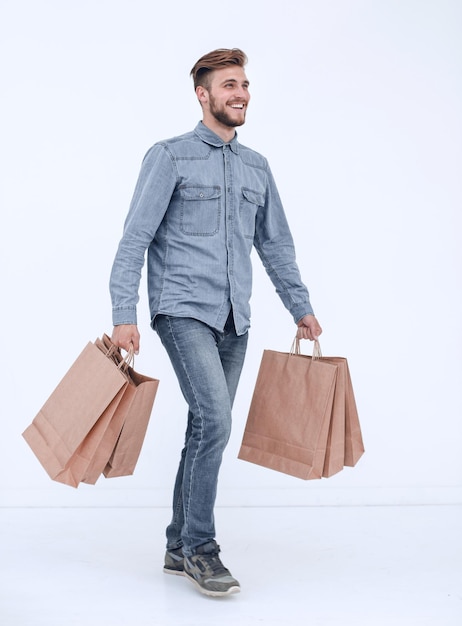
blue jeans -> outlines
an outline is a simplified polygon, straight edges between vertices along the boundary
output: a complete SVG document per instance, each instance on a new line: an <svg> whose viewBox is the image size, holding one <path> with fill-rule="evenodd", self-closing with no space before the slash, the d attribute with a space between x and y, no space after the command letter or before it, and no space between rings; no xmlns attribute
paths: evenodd
<svg viewBox="0 0 462 626"><path fill-rule="evenodd" d="M155 316L154 326L169 356L178 379L180 387L189 408L185 442L175 483L173 502L173 517L167 529L167 549L174 549L182 546L185 556L193 555L197 547L215 539L214 508L217 489L218 475L223 453L229 439L231 428L231 411L246 352L248 333L237 336L231 312L222 333L193 318L181 318L164 315Z"/></svg>

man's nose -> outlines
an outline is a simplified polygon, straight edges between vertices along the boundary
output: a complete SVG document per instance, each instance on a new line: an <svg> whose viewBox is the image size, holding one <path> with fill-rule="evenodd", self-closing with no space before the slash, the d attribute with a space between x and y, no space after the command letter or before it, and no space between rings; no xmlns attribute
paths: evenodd
<svg viewBox="0 0 462 626"><path fill-rule="evenodd" d="M236 92L237 97L241 98L245 100L249 100L250 98L250 93L243 87L238 87L237 90L237 94Z"/></svg>

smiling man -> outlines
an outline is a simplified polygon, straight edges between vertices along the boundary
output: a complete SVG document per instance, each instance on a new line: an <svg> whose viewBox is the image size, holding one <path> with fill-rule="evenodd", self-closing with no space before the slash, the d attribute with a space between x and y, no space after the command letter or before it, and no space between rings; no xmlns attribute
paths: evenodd
<svg viewBox="0 0 462 626"><path fill-rule="evenodd" d="M249 84L244 68L248 59L240 49L219 49L203 56L191 70L197 97L202 108L202 120L192 132L155 144L145 156L112 269L110 285L113 308L113 343L127 351L131 346L138 353L140 342L136 312L141 271L147 249L149 307L152 326L158 334L169 356L188 407L186 434L173 494L173 515L166 532L167 542L164 572L185 576L205 595L220 596L238 592L241 586L221 561L215 532L214 513L219 467L231 430L231 410L244 360L250 323L250 301L252 282L250 253L254 245L279 296L297 324L299 337L312 340L322 332L314 314L296 262L293 242L276 186L266 159L238 142L235 128L244 124L250 99Z"/></svg>
<svg viewBox="0 0 462 626"><path fill-rule="evenodd" d="M203 110L203 123L226 141L231 141L235 134L234 128L244 124L248 104L250 100L249 83L243 68L239 66L232 66L221 70L213 76L208 75L203 84L197 84L196 93ZM198 76L195 81L201 80Z"/></svg>

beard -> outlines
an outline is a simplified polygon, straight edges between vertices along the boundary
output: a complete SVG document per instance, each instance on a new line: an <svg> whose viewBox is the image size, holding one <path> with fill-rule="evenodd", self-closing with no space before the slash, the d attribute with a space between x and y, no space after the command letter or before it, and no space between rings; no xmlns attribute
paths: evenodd
<svg viewBox="0 0 462 626"><path fill-rule="evenodd" d="M243 113L243 117L241 121L237 121L223 108L217 106L214 98L210 93L210 112L217 121L226 126L230 128L234 128L243 125L245 122L245 114L246 110L244 109Z"/></svg>

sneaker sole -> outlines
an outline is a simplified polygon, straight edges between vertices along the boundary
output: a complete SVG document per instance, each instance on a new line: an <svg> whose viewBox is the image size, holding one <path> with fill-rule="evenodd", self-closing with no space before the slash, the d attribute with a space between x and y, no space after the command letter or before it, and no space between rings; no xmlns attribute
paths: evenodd
<svg viewBox="0 0 462 626"><path fill-rule="evenodd" d="M184 573L184 570L178 570L165 567L163 568L163 572L170 575L182 576L186 575Z"/></svg>
<svg viewBox="0 0 462 626"><path fill-rule="evenodd" d="M199 584L194 578L185 572L183 572L184 577L190 581L202 594L213 597L221 597L230 595L235 594L240 592L240 586L234 586L225 591L215 591L206 589Z"/></svg>

